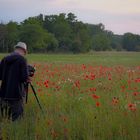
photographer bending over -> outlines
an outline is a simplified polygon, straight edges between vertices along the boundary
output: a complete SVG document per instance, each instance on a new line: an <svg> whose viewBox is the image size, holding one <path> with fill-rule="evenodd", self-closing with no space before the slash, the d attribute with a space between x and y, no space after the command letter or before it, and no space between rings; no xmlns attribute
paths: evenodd
<svg viewBox="0 0 140 140"><path fill-rule="evenodd" d="M26 92L25 94L24 83L28 81L28 76L27 63L25 58L24 57L27 53L27 48L26 44L22 42L18 42L16 46L15 47L15 51L13 52L9 55L3 58L0 64L0 78L1 82L0 95L0 111L2 116L6 115L4 114L8 115L8 118L12 117L12 121L14 121L21 117L23 114L23 97L24 99Z"/></svg>

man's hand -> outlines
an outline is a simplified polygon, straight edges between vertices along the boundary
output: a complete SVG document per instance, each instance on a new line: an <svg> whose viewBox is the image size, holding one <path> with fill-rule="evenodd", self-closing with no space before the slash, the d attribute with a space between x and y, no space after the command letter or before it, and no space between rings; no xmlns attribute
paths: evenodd
<svg viewBox="0 0 140 140"><path fill-rule="evenodd" d="M27 82L30 83L31 83L32 80L31 77L28 77Z"/></svg>

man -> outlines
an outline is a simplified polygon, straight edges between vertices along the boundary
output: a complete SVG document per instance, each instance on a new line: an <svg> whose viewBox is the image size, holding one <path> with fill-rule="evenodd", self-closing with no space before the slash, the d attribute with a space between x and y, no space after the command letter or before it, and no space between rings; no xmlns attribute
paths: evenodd
<svg viewBox="0 0 140 140"><path fill-rule="evenodd" d="M0 64L0 78L1 82L0 97L0 111L3 116L5 112L6 114L7 112L9 118L10 116L13 122L14 121L21 117L23 114L23 99L25 95L24 84L26 81L27 83L28 78L27 63L25 58L24 57L27 53L27 47L25 43L23 42L18 42L16 46L15 47L15 51L9 55L3 58Z"/></svg>

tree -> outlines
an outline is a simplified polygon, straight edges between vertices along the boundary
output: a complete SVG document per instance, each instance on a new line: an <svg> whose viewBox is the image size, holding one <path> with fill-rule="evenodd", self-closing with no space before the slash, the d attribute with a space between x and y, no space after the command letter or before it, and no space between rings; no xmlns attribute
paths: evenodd
<svg viewBox="0 0 140 140"><path fill-rule="evenodd" d="M6 51L6 43L5 45L6 41L6 38L8 34L8 32L6 27L7 26L1 23L0 26L0 51L2 52Z"/></svg>
<svg viewBox="0 0 140 140"><path fill-rule="evenodd" d="M90 33L91 36L95 36L93 35L104 33L105 26L101 23L99 24L95 24L97 25L91 24L85 24L88 26Z"/></svg>
<svg viewBox="0 0 140 140"><path fill-rule="evenodd" d="M29 52L64 52L81 53L85 53L91 50L102 51L111 50L115 50L120 51L126 49L124 50L131 51L140 51L140 35L136 35L131 33L127 33L122 36L113 34L114 33L110 31L105 29L105 27L102 23L96 24L86 24L81 21L78 21L76 16L72 13L64 14L66 13L61 13L58 15L45 15L41 14L37 16L27 18L23 22L19 23L18 23L11 21L7 24L0 24L0 51L3 52L3 51L7 52L13 50L14 45L18 41L23 41L27 43L29 50Z"/></svg>
<svg viewBox="0 0 140 140"><path fill-rule="evenodd" d="M111 38L111 46L113 50L122 51L123 50L122 41L123 36L121 35L112 35Z"/></svg>
<svg viewBox="0 0 140 140"><path fill-rule="evenodd" d="M93 50L100 51L112 50L111 49L111 45L110 47L111 43L110 40L106 35L102 33L103 34L98 34L93 37Z"/></svg>
<svg viewBox="0 0 140 140"><path fill-rule="evenodd" d="M71 35L72 31L70 26L67 20L66 19L66 15L63 13L59 14L58 16L54 16L54 15L47 17L49 16L45 16L45 25L46 29L50 31L57 39L59 43L59 48L58 48L59 50L57 51L69 51L69 49L71 45Z"/></svg>
<svg viewBox="0 0 140 140"><path fill-rule="evenodd" d="M140 36L138 35L137 35L130 33L125 33L123 36L123 48L127 50L128 51L139 51L140 50L139 45L140 47Z"/></svg>
<svg viewBox="0 0 140 140"><path fill-rule="evenodd" d="M36 24L42 26L43 26L44 19L43 18L43 14L41 14L39 15L34 17L30 17L27 19L25 19L22 23L21 21L21 25L30 24Z"/></svg>
<svg viewBox="0 0 140 140"><path fill-rule="evenodd" d="M72 13L68 13L66 20L71 24L72 23L78 21L76 19L77 17Z"/></svg>
<svg viewBox="0 0 140 140"><path fill-rule="evenodd" d="M47 45L46 40L48 39L48 35L49 36L47 31L43 30L43 29L40 25L36 24L28 24L24 25L21 27L20 36L19 36L22 41L26 42L29 47L28 49L31 53L34 50L35 51L39 50L45 48L43 47L47 48Z"/></svg>
<svg viewBox="0 0 140 140"><path fill-rule="evenodd" d="M14 47L14 46L17 42L18 40L19 42L18 33L19 33L18 26L17 22L10 21L6 26L7 28L8 34L6 39L6 43L8 47L8 52L9 52L13 51Z"/></svg>
<svg viewBox="0 0 140 140"><path fill-rule="evenodd" d="M91 48L92 43L91 45L91 39L92 39L89 33L89 30L87 26L82 22L77 21L75 22L74 22L72 26L73 34L72 38L73 42L71 50L75 52L73 53L77 53L81 52L84 53L89 51Z"/></svg>
<svg viewBox="0 0 140 140"><path fill-rule="evenodd" d="M58 46L59 44L58 45L58 40L55 38L53 34L49 33L47 37L46 42L47 46L42 50L49 52L53 52L57 51Z"/></svg>
<svg viewBox="0 0 140 140"><path fill-rule="evenodd" d="M62 21L58 22L54 25L54 34L58 40L59 42L59 46L60 50L63 50L68 51L69 49L70 43L69 45L70 41L70 38L72 31L68 23L63 21L61 22Z"/></svg>

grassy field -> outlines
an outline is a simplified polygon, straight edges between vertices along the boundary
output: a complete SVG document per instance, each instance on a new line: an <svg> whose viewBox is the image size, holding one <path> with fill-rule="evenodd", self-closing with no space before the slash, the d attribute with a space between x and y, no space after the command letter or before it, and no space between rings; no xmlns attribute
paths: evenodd
<svg viewBox="0 0 140 140"><path fill-rule="evenodd" d="M105 52L107 53L102 52L100 53L96 52L92 54L88 54L72 55L41 55L41 58L40 55L30 55L28 56L29 60L34 61L45 62L62 63L81 63L97 65L120 65L131 66L135 66L140 64L139 59L140 61L140 53L124 52L116 53L118 52Z"/></svg>
<svg viewBox="0 0 140 140"><path fill-rule="evenodd" d="M29 91L29 97L28 102L25 106L25 111L24 118L15 122L12 122L6 119L0 118L1 137L5 140L76 140L140 140L140 53L126 52L102 52L100 53L73 55L70 54L64 55L31 54L27 56L28 62L36 67L36 72L32 80L32 82L36 91L41 104L43 108L43 114L40 110L31 89ZM0 54L1 59L5 54Z"/></svg>
<svg viewBox="0 0 140 140"><path fill-rule="evenodd" d="M58 63L81 63L97 65L108 65L106 66L115 65L133 66L136 66L140 64L139 59L140 61L140 53L138 52L94 52L96 53L88 54L81 54L77 55L65 54L60 55L62 54L53 55L51 54L28 54L27 58L29 61L30 62L41 62ZM0 54L0 58L1 58L6 54Z"/></svg>

